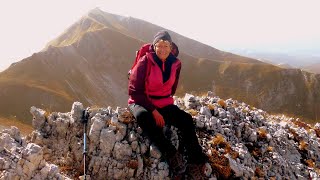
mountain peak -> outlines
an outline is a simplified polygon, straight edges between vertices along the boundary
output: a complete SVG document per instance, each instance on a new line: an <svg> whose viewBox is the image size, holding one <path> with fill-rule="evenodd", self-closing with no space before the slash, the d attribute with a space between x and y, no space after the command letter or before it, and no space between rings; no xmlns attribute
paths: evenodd
<svg viewBox="0 0 320 180"><path fill-rule="evenodd" d="M49 43L46 49L29 57L0 73L0 115L6 118L13 117L30 123L28 108L33 105L43 108L48 107L54 111L64 111L75 101L80 101L88 105L96 105L103 106L108 104L114 106L123 106L127 104L127 73L132 65L135 53L144 43L152 42L154 34L164 28L138 19L114 15L104 12L98 8L89 13L76 22L58 37ZM304 74L300 71L289 71L249 58L221 51L217 49L170 31L173 40L179 47L179 58L183 64L180 80L176 95L180 96L187 92L193 92L197 94L201 94L209 90L214 90L221 98L231 97L241 100L274 113L285 113L317 121L320 116L319 91L320 80L318 76L314 77L308 74Z"/></svg>
<svg viewBox="0 0 320 180"><path fill-rule="evenodd" d="M55 39L49 42L46 46L46 48L50 46L61 47L68 46L79 41L86 33L91 32L97 31L102 29L106 27L105 26L88 16L83 16L79 21L75 23L65 31L65 32Z"/></svg>
<svg viewBox="0 0 320 180"><path fill-rule="evenodd" d="M88 14L92 13L93 14L102 14L107 13L103 11L98 7L97 7L93 9L88 12Z"/></svg>

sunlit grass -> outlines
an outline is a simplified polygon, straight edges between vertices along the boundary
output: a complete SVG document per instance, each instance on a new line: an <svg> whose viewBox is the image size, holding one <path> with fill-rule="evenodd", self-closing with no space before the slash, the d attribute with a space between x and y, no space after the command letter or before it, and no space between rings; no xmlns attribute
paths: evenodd
<svg viewBox="0 0 320 180"><path fill-rule="evenodd" d="M11 118L12 119L0 117L0 130L6 129L11 127L12 126L16 126L20 131L21 135L25 136L29 134L34 130L31 125L30 125L23 123L17 119Z"/></svg>

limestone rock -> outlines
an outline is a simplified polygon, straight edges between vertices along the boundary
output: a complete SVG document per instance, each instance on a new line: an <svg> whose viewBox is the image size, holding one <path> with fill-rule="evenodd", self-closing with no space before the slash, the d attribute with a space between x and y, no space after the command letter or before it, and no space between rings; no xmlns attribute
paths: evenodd
<svg viewBox="0 0 320 180"><path fill-rule="evenodd" d="M72 179L78 175L83 174L83 146L87 147L86 159L87 173L91 179L170 179L169 167L158 148L153 145L145 135L133 117L127 109L118 107L114 111L111 107L89 109L89 118L87 124L86 144L83 140L84 134L84 125L81 120L84 108L80 102L76 102L72 105L71 112L63 113L52 113L48 115L45 111L32 106L30 111L33 116L33 125L35 129L32 133L25 137L21 137L19 130L14 127L3 130L0 134L0 179ZM222 176L226 179L310 179L320 179L319 171L320 163L320 122L313 127L298 120L284 116L270 115L262 110L232 99L222 100L209 92L208 96L200 97L187 93L183 98L174 97L175 101L179 107L188 112L194 112L193 117L198 139L204 151L208 156L210 160L206 165L205 175L210 179L218 179ZM178 129L169 126L163 129L165 136L170 139L174 146L181 151L185 150L178 138ZM220 101L224 102L222 107Z"/></svg>

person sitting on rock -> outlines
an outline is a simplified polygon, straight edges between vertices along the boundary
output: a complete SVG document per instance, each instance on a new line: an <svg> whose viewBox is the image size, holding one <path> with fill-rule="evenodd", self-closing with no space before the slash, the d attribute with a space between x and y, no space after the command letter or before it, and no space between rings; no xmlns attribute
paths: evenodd
<svg viewBox="0 0 320 180"><path fill-rule="evenodd" d="M206 155L202 152L202 148L199 143L196 134L192 116L184 111L178 108L174 103L173 95L175 94L179 79L181 67L181 61L171 53L172 45L172 39L167 31L161 30L154 37L153 43L150 47L150 52L140 58L133 70L129 79L128 90L129 92L128 107L131 112L144 132L148 137L157 147L167 160L170 169L174 175L178 176L185 172L193 179L205 179L204 172L205 163L208 159ZM176 127L181 134L181 142L184 142L183 146L185 146L188 165L186 167L183 162L183 156L175 147L170 140L166 138L163 132L164 125L172 125ZM152 68L149 70L146 68Z"/></svg>

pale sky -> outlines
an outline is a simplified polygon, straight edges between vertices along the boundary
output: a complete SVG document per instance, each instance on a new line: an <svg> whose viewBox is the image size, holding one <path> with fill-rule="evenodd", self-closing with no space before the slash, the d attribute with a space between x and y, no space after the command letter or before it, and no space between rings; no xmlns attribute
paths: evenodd
<svg viewBox="0 0 320 180"><path fill-rule="evenodd" d="M4 70L13 62L19 61L41 50L51 40L55 38L71 25L78 20L90 10L98 7L104 11L120 15L135 17L161 26L188 37L222 50L226 48L268 48L272 47L276 48L283 47L306 48L314 46L320 46L320 25L319 21L320 17L320 1L316 0L199 0L195 1L177 0L103 0L3 0L0 4L0 71Z"/></svg>

